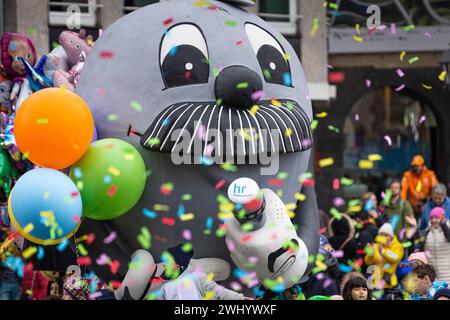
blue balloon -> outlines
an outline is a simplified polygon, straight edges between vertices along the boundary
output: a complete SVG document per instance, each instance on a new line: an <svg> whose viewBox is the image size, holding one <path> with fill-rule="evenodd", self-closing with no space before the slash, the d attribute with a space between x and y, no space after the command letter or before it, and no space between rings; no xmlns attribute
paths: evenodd
<svg viewBox="0 0 450 320"><path fill-rule="evenodd" d="M15 228L27 239L33 242L44 245L53 245L61 242L71 237L77 230L81 222L82 210L82 201L81 196L76 186L72 180L61 172L51 169L41 168L30 171L25 174L18 180L11 193L8 206L10 219Z"/></svg>

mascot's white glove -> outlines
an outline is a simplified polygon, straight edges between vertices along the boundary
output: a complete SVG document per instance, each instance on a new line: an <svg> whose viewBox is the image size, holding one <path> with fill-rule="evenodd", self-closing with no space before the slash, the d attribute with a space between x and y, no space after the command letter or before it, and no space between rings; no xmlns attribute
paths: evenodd
<svg viewBox="0 0 450 320"><path fill-rule="evenodd" d="M235 217L227 220L226 240L231 253L231 257L235 264L241 269L248 272L255 272L259 281L267 288L276 291L281 291L298 283L305 272L308 264L308 251L304 242L298 237L295 229L287 213L285 206L279 197L269 189L260 189L256 182L248 178L241 178L231 183L228 192L229 199L236 205ZM250 224L254 227L251 231L245 231ZM254 266L248 268L249 263ZM278 283L274 286L274 280Z"/></svg>
<svg viewBox="0 0 450 320"><path fill-rule="evenodd" d="M120 287L115 292L115 298L118 300L142 300L147 296L158 291L164 283L163 281L151 281L160 277L165 273L165 265L161 263L156 264L151 253L144 250L137 250L132 256L130 267ZM202 259L191 259L190 263L187 269L188 272L202 272L206 274L214 273L214 281L224 281L230 276L231 269L228 263L222 259L214 258L204 258Z"/></svg>

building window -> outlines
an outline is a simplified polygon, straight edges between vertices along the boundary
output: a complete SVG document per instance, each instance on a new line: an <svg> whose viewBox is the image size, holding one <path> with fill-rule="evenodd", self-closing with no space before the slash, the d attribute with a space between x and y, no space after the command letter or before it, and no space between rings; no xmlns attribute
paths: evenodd
<svg viewBox="0 0 450 320"><path fill-rule="evenodd" d="M265 20L269 22L277 28L281 33L288 35L293 35L297 33L298 29L298 21L299 17L298 12L298 0L279 0L275 1L271 0L257 0L258 14Z"/></svg>
<svg viewBox="0 0 450 320"><path fill-rule="evenodd" d="M428 165L432 167L436 166L439 138L437 122L436 118L427 102L423 100L415 94L406 90L397 93L393 88L386 87L375 89L366 93L355 103L346 119L343 132L345 139L345 148L343 154L343 167L346 174L358 181L364 181L369 190L380 191L384 190L385 182L402 176L403 172L409 169L411 160L417 154L423 155ZM367 159L374 154L382 155L382 160L374 162L374 168L369 170L360 167L360 160Z"/></svg>
<svg viewBox="0 0 450 320"><path fill-rule="evenodd" d="M142 7L156 3L165 0L124 0L124 13L127 14L132 12Z"/></svg>
<svg viewBox="0 0 450 320"><path fill-rule="evenodd" d="M66 26L72 17L78 13L80 14L80 27L96 27L98 22L97 15L98 8L100 7L97 0L51 0L49 3L49 22L50 26ZM77 10L71 10L71 6L77 6Z"/></svg>

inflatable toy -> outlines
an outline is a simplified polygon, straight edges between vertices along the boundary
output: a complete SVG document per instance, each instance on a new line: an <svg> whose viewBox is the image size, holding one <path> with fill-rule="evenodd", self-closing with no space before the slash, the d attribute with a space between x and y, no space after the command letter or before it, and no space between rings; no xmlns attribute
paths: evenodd
<svg viewBox="0 0 450 320"><path fill-rule="evenodd" d="M80 159L87 150L92 140L94 129L94 124L90 110L82 98L72 92L55 88L48 88L35 93L28 98L17 112L14 125L14 132L18 147L27 157L30 161L40 166L56 169L65 169Z"/></svg>
<svg viewBox="0 0 450 320"><path fill-rule="evenodd" d="M82 202L80 194L75 185L66 175L56 170L40 168L32 170L23 175L17 182L12 191L8 201L8 205L9 217L13 225L20 234L28 240L38 244L47 245L52 245L57 244L71 237L77 230L81 222L82 206Z"/></svg>
<svg viewBox="0 0 450 320"><path fill-rule="evenodd" d="M70 175L72 179L79 187L83 201L83 216L97 220L107 220L114 219L128 212L137 202L140 198L144 190L147 177L144 161L139 153L133 146L126 142L116 139L105 139L93 143L87 152L80 161L73 165Z"/></svg>
<svg viewBox="0 0 450 320"><path fill-rule="evenodd" d="M120 261L120 268L113 274L109 268L92 264L92 269L104 280L123 280L128 271L127 264L135 251L143 248L143 230L158 237L145 245L154 257L159 257L163 251L183 241L183 230L189 230L196 258L212 257L226 260L233 269L256 274L258 281L271 291L275 278L285 289L295 285L302 276L309 272L308 256L317 254L319 243L319 219L314 187L304 183L311 155L312 139L311 123L313 115L305 77L299 59L289 42L272 25L245 10L253 1L209 1L181 0L162 2L142 8L120 19L106 29L91 51L77 87L77 92L90 105L100 138L115 138L127 141L139 151L151 172L144 192L137 203L126 215L109 221L84 220L80 230L85 233L95 233L98 239L88 248L92 261L103 254ZM253 180L262 191L264 201L255 212L245 210L250 204L227 200L228 190L234 181L244 177ZM246 185L236 184L236 192L254 199L254 194L246 195ZM117 236L107 245L101 240L109 237L113 230ZM240 272L226 280L236 282ZM299 202L299 194L306 198Z"/></svg>

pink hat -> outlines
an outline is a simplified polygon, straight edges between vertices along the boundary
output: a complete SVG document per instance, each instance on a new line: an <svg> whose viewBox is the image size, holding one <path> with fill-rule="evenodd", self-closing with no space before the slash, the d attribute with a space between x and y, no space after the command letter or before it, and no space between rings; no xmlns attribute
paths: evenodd
<svg viewBox="0 0 450 320"><path fill-rule="evenodd" d="M418 260L424 263L424 264L428 264L428 260L425 252L415 252L417 253L413 253L408 257L408 261Z"/></svg>
<svg viewBox="0 0 450 320"><path fill-rule="evenodd" d="M438 218L444 215L445 214L445 210L441 207L435 207L430 213L430 218L434 217L438 217Z"/></svg>

